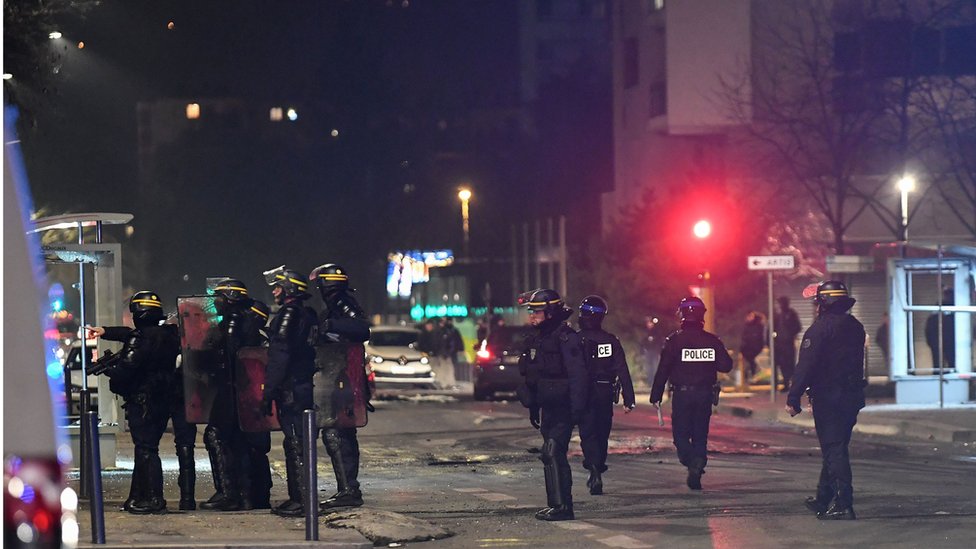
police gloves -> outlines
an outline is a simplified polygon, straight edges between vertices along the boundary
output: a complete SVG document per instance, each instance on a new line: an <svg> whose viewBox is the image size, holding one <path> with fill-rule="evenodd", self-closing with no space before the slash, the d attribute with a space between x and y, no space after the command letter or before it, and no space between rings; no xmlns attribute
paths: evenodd
<svg viewBox="0 0 976 549"><path fill-rule="evenodd" d="M538 408L530 408L530 423L534 428L539 429L541 428L540 413Z"/></svg>
<svg viewBox="0 0 976 549"><path fill-rule="evenodd" d="M273 397L267 396L263 396L260 407L262 414L266 416L273 416L273 407L272 405L273 401Z"/></svg>

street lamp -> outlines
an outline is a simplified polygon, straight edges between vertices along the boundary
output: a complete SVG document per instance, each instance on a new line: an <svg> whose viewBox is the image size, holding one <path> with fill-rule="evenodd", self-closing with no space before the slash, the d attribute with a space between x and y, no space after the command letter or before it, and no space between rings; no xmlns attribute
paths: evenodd
<svg viewBox="0 0 976 549"><path fill-rule="evenodd" d="M705 319L705 329L714 332L714 299L713 290L710 283L710 274L707 268L703 268L699 275L700 284L699 289L700 297L705 305L706 310L713 311L711 315L707 315ZM711 225L709 221L705 219L701 219L694 224L692 228L693 235L702 242L701 248L704 248L704 243L711 233ZM699 257L708 257L702 249Z"/></svg>
<svg viewBox="0 0 976 549"><path fill-rule="evenodd" d="M697 221L693 227L693 235L700 239L705 239L710 235L711 231L711 224L705 219Z"/></svg>
<svg viewBox="0 0 976 549"><path fill-rule="evenodd" d="M915 189L915 177L909 174L904 174L897 182L897 187L901 194L901 241L907 241L908 237L907 233L909 212L908 205L908 194Z"/></svg>
<svg viewBox="0 0 976 549"><path fill-rule="evenodd" d="M469 201L473 193L467 188L463 187L459 189L458 197L461 201L461 210L463 234L463 251L466 258L469 252Z"/></svg>

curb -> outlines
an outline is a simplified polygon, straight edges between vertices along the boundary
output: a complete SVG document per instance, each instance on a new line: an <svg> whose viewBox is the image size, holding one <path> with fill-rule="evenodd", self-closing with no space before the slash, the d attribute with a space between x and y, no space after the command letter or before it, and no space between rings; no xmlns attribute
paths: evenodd
<svg viewBox="0 0 976 549"><path fill-rule="evenodd" d="M76 546L80 549L118 549L125 548L148 549L174 549L190 547L212 549L295 549L315 547L337 547L363 549L373 548L373 544L364 538L363 542L323 541L312 541L292 542L270 541L236 542L221 543L217 542L147 543L103 544L81 543Z"/></svg>

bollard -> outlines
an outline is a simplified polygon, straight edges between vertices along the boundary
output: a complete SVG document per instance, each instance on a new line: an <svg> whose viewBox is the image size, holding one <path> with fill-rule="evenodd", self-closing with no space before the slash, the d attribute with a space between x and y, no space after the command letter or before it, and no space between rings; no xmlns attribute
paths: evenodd
<svg viewBox="0 0 976 549"><path fill-rule="evenodd" d="M83 416L82 429L88 431L91 453L87 458L90 465L91 492L90 503L92 534L92 543L99 544L105 544L105 532L102 482L100 464L100 451L98 433L98 416L96 411L89 411Z"/></svg>
<svg viewBox="0 0 976 549"><path fill-rule="evenodd" d="M305 470L304 477L306 489L304 496L305 521L306 541L315 541L319 540L318 515L317 460L317 437L318 431L317 426L316 413L314 409L306 409L303 414L303 436Z"/></svg>
<svg viewBox="0 0 976 549"><path fill-rule="evenodd" d="M90 461L91 451L91 434L86 427L87 415L91 410L91 398L89 390L83 388L79 393L79 451L80 455L79 466L79 498L84 499L91 498L91 477L90 473L91 467ZM97 460L99 454L95 454Z"/></svg>

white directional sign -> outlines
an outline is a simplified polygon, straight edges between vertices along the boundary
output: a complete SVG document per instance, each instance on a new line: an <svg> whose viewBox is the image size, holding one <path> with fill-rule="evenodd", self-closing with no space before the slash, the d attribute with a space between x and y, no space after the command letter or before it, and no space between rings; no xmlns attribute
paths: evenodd
<svg viewBox="0 0 976 549"><path fill-rule="evenodd" d="M790 255L772 255L768 256L749 256L747 264L749 270L786 270L795 268L794 257Z"/></svg>

